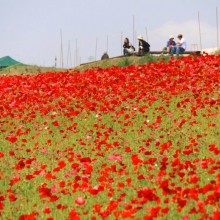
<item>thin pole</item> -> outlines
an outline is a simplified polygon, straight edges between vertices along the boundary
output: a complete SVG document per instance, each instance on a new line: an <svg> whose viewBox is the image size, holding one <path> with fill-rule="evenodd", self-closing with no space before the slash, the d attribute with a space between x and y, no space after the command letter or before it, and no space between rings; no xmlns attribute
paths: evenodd
<svg viewBox="0 0 220 220"><path fill-rule="evenodd" d="M55 55L55 69L57 66L57 57Z"/></svg>
<svg viewBox="0 0 220 220"><path fill-rule="evenodd" d="M70 65L72 68L72 61L71 50L71 46L69 44L69 49L70 61Z"/></svg>
<svg viewBox="0 0 220 220"><path fill-rule="evenodd" d="M68 67L68 63L70 50L70 41L68 41L68 46L67 59L67 69Z"/></svg>
<svg viewBox="0 0 220 220"><path fill-rule="evenodd" d="M97 43L98 39L96 38L95 53L95 60L96 62L97 52Z"/></svg>
<svg viewBox="0 0 220 220"><path fill-rule="evenodd" d="M72 68L72 61L71 54L71 50L70 41L68 41L68 47L67 60L67 69L68 67L68 63L70 59L70 65Z"/></svg>
<svg viewBox="0 0 220 220"><path fill-rule="evenodd" d="M135 30L135 39L137 39L137 32ZM136 49L136 40L134 45L133 43L133 45Z"/></svg>
<svg viewBox="0 0 220 220"><path fill-rule="evenodd" d="M120 45L121 51L121 55L123 55L123 51L122 47L123 41L123 32L121 32L121 40Z"/></svg>
<svg viewBox="0 0 220 220"><path fill-rule="evenodd" d="M135 42L135 18L133 14L133 46Z"/></svg>
<svg viewBox="0 0 220 220"><path fill-rule="evenodd" d="M145 28L146 34L146 39L148 43L148 31L146 26Z"/></svg>
<svg viewBox="0 0 220 220"><path fill-rule="evenodd" d="M198 19L199 29L200 43L200 48L202 51L202 46L201 33L200 25L200 21L199 10L198 13Z"/></svg>
<svg viewBox="0 0 220 220"><path fill-rule="evenodd" d="M108 52L108 34L107 36L106 49L107 54Z"/></svg>
<svg viewBox="0 0 220 220"><path fill-rule="evenodd" d="M78 52L77 49L78 51L77 46L77 40L76 38L75 45L75 66L77 66L78 58Z"/></svg>
<svg viewBox="0 0 220 220"><path fill-rule="evenodd" d="M75 47L73 50L73 66L75 66Z"/></svg>
<svg viewBox="0 0 220 220"><path fill-rule="evenodd" d="M60 30L61 40L61 45L60 58L61 67L63 68L63 51L62 38L62 29Z"/></svg>
<svg viewBox="0 0 220 220"><path fill-rule="evenodd" d="M216 6L216 19L217 33L217 47L219 47L219 40L218 37L219 39L218 30L218 8Z"/></svg>

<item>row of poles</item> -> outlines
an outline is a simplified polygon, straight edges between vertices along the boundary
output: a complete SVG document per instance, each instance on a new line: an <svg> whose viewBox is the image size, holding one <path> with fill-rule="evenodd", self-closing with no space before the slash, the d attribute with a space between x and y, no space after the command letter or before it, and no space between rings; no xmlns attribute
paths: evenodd
<svg viewBox="0 0 220 220"><path fill-rule="evenodd" d="M217 48L219 48L219 38L218 23L218 9L216 6L216 26L217 32L216 30L217 36ZM201 34L200 19L200 15L198 10L198 17L199 31L200 46L201 51L202 49L202 41Z"/></svg>
<svg viewBox="0 0 220 220"><path fill-rule="evenodd" d="M70 41L68 41L68 47L67 58L67 62L66 66L68 67L69 63L70 60L70 66L73 66L72 59L71 48ZM61 43L60 56L60 64L61 68L64 68L63 53L63 45L62 34L62 30L60 30ZM78 53L79 53L78 50L77 40L76 38L75 45L75 50L74 63L75 67L78 63L81 63L81 59L80 57L78 61L78 56L79 58ZM57 63L57 58L55 58L55 67L57 66L56 61Z"/></svg>
<svg viewBox="0 0 220 220"><path fill-rule="evenodd" d="M81 58L79 55L79 50L77 42L77 38L75 42L74 59L73 59L72 58L70 41L68 41L68 45L67 58L66 66L68 67L68 65L72 66L76 66L81 63ZM60 30L61 46L60 51L60 64L61 68L64 68L65 65L63 59L64 61L63 47L62 30ZM88 58L91 62L94 58L94 60L97 60L98 39L98 38L96 38L95 41L95 53L93 58L92 56ZM109 38L109 37L107 34L106 41L106 52L108 52ZM137 34L134 30L133 42L134 42L133 44L136 48L135 41L136 37L137 39ZM121 32L120 35L120 46L122 41L123 43L123 32ZM148 39L147 28L145 27L146 34L146 38L148 42ZM55 68L57 65L57 58L55 58ZM123 53L123 49L121 46L121 56ZM133 24L134 22L134 17L133 19ZM72 64L72 59L73 61L73 63Z"/></svg>
<svg viewBox="0 0 220 220"><path fill-rule="evenodd" d="M79 52L77 38L75 42L74 61L74 66L76 66L81 63L81 57L79 56ZM66 66L68 67L68 65L73 66L71 52L70 40L68 43L67 62ZM64 68L63 55L63 43L62 34L62 30L60 30L61 43L60 58L60 64L61 68ZM200 48L202 51L202 40L201 33L200 18L200 14L198 10L198 18L199 34ZM216 6L216 15L217 39L217 47L219 47L219 40L218 21L218 9ZM135 43L136 36L135 27L135 16L133 16L133 45L136 46ZM95 50L94 59L96 62L97 57L98 39L97 37L96 39L95 46ZM145 27L146 36L146 40L149 41L147 27ZM107 35L106 44L106 52L108 52L108 42L109 40ZM121 43L123 40L123 34L121 31ZM57 65L57 58L55 58L55 68ZM122 53L122 46L121 48L121 55Z"/></svg>

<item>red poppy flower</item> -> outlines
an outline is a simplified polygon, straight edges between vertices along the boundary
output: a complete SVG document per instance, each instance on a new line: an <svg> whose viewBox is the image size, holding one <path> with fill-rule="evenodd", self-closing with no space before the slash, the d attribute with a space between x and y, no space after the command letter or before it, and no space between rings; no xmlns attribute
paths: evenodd
<svg viewBox="0 0 220 220"><path fill-rule="evenodd" d="M84 205L86 201L85 201L84 197L80 196L79 196L75 199L75 203L78 205Z"/></svg>
<svg viewBox="0 0 220 220"><path fill-rule="evenodd" d="M2 152L0 152L0 158L4 157L4 153Z"/></svg>

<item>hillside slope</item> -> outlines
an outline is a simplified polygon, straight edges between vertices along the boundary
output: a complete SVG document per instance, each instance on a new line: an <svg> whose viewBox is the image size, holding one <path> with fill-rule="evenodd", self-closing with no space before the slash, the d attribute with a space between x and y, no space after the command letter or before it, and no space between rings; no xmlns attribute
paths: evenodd
<svg viewBox="0 0 220 220"><path fill-rule="evenodd" d="M169 62L167 61L171 58L170 57L166 55L162 56L146 55L147 56L139 57L135 56L125 57L116 57L104 60L99 60L94 62L84 63L78 66L68 70L69 71L74 71L76 70L81 72L87 69L98 68L108 68L113 66L124 67L122 66L137 65L141 65L145 63L154 62L159 62L163 60L165 62ZM45 67L33 65L14 65L16 66L12 66L5 68L0 69L0 75L10 75L31 74L36 74L40 72L44 73L47 72L54 72L67 71L67 69L61 68L49 67ZM208 48L201 51L210 54L215 54L215 55L219 54L220 50L220 48Z"/></svg>

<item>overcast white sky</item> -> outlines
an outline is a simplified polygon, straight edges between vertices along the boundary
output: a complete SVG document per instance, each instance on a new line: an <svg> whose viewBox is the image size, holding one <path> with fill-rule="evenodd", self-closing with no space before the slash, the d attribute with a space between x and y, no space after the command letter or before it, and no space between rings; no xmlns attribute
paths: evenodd
<svg viewBox="0 0 220 220"><path fill-rule="evenodd" d="M199 50L201 45L202 49L214 47L217 47L217 34L219 31L219 45L220 43L220 0L154 0L0 0L0 57L8 55L21 62L27 64L45 66L55 66L55 57L57 57L57 67L62 66L61 51L61 31L62 33L63 59L63 67L69 67L81 63L89 62L92 59L100 59L103 52L108 50L110 57L121 55L122 41L127 36L133 44L137 47L137 36L142 35L151 44L151 50L161 50L172 33L175 37L181 32L187 41L187 49L194 49L196 44ZM200 45L199 24L200 19L201 41ZM217 33L217 26L219 30Z"/></svg>

